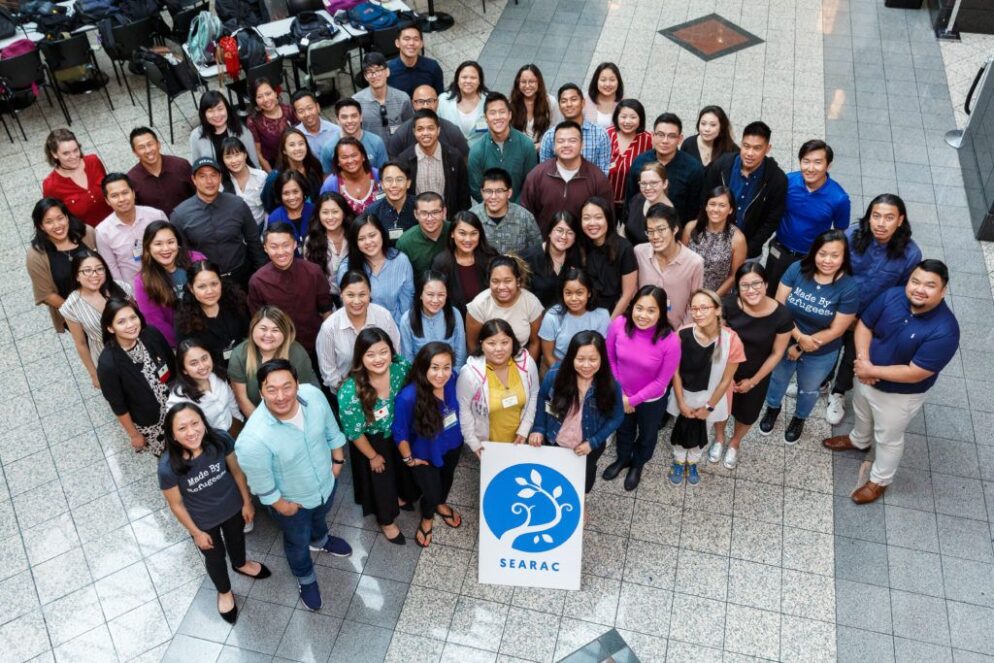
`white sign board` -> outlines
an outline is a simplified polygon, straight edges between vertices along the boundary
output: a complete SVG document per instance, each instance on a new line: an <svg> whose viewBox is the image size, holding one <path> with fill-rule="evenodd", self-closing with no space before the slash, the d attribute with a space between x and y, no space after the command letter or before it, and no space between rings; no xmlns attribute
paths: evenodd
<svg viewBox="0 0 994 663"><path fill-rule="evenodd" d="M573 590L580 590L584 507L585 458L575 455L572 450L551 446L533 447L523 444L484 443L480 478L479 583Z"/></svg>

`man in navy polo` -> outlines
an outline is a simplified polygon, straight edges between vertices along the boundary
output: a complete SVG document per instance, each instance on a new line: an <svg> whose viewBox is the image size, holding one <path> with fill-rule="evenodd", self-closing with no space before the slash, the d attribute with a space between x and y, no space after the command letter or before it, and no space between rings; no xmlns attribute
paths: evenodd
<svg viewBox="0 0 994 663"><path fill-rule="evenodd" d="M821 140L808 140L799 150L800 170L788 174L784 213L775 236L769 246L769 255L765 266L769 297L775 296L781 277L790 265L802 259L808 252L816 237L830 229L846 230L849 226L851 208L849 196L841 186L828 175L834 155L831 147Z"/></svg>
<svg viewBox="0 0 994 663"><path fill-rule="evenodd" d="M833 451L852 449L867 450L873 445L875 454L868 481L852 493L851 498L857 504L871 503L881 497L894 478L904 449L904 434L908 424L924 404L926 394L955 353L959 342L959 328L956 318L944 301L948 280L948 269L942 261L927 258L921 262L912 273L906 286L887 289L864 311L855 331L856 360L855 373L859 381L855 389L853 404L855 421L850 434L824 439L822 445Z"/></svg>

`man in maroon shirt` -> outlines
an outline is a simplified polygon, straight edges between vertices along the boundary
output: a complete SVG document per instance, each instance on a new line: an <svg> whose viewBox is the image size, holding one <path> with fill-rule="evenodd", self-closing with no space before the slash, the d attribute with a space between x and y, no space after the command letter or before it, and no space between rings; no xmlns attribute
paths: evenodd
<svg viewBox="0 0 994 663"><path fill-rule="evenodd" d="M272 305L278 307L292 319L296 328L296 339L314 358L316 337L322 322L331 312L333 307L328 280L319 267L310 261L296 258L297 245L293 226L284 222L274 222L267 227L264 237L263 247L270 260L250 278L248 288L248 303L252 315L263 305Z"/></svg>
<svg viewBox="0 0 994 663"><path fill-rule="evenodd" d="M140 161L127 173L133 185L137 204L162 210L167 216L171 216L173 209L183 201L194 195L191 166L188 161L180 157L161 154L161 145L154 131L146 127L137 127L130 132L130 141L133 152Z"/></svg>

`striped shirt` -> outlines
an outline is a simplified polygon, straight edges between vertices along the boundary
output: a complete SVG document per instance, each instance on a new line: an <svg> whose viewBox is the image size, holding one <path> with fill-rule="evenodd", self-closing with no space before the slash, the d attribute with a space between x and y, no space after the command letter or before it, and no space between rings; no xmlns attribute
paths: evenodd
<svg viewBox="0 0 994 663"><path fill-rule="evenodd" d="M95 365L104 347L102 336L102 328L100 322L102 311L98 311L88 302L81 297L79 289L75 289L68 296L58 311L67 322L74 322L80 324L85 334L92 359ZM128 298L133 298L133 290L131 285L123 281L114 280L116 284L124 291Z"/></svg>
<svg viewBox="0 0 994 663"><path fill-rule="evenodd" d="M362 127L365 132L370 132L379 136L385 144L397 128L405 121L413 118L413 109L410 98L405 92L392 87L387 87L385 103L381 104L374 96L371 88L365 88L354 95L353 99L359 103L362 108ZM381 109L385 108L385 116Z"/></svg>
<svg viewBox="0 0 994 663"><path fill-rule="evenodd" d="M419 144L414 147L418 162L416 188L416 195L429 191L444 195L445 191L445 171L443 162L441 145L437 142L434 155L429 155L424 152Z"/></svg>
<svg viewBox="0 0 994 663"><path fill-rule="evenodd" d="M624 153L620 153L617 131L612 125L606 130L610 142L611 154L611 166L609 174L609 179L613 194L613 201L620 204L624 202L627 179L633 163L638 155L652 148L652 136L648 131L639 132L628 146Z"/></svg>

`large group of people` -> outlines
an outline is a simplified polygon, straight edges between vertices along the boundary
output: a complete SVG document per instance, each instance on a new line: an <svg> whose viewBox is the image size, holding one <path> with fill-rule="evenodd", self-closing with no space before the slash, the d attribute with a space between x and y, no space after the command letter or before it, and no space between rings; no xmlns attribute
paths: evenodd
<svg viewBox="0 0 994 663"><path fill-rule="evenodd" d="M203 553L225 620L238 616L227 570L262 579L271 571L246 557L244 537L261 503L282 530L285 555L306 607L322 606L311 552L349 556L349 544L330 534L326 520L344 463L350 464L353 499L394 545L407 543L397 521L400 510L420 511L415 544L429 547L437 514L446 527L460 528L462 516L448 500L463 445L483 457L489 444L557 445L586 458L588 493L599 476L635 491L670 419L671 466L663 482L695 486L706 462L736 469L749 428L770 436L796 381L784 444L798 444L822 391L834 383L826 416L833 425L844 419L846 392L853 390L853 432L824 440L828 449L874 449L869 479L851 495L858 504L876 501L895 477L908 424L958 345L958 324L944 301L950 276L944 263L921 255L902 199L890 192L876 196L853 225L848 195L830 175L833 149L819 138L800 146L798 170L786 173L770 155L771 129L754 118L736 135L723 109L705 106L687 138L681 118L666 111L649 123L642 103L625 95L622 72L613 62L598 65L586 92L571 82L550 95L536 65L522 66L508 95L487 88L480 64L465 61L444 90L441 68L423 53L419 26L400 29L395 60L370 52L361 63L368 88L334 105L335 124L324 118L316 94L303 88L284 101L277 85L257 78L250 93L255 108L244 123L221 93L205 92L190 140L191 161L163 154L154 130L138 126L129 135L138 163L126 172L103 164L66 129L52 131L44 147L52 169L32 216L36 232L26 257L36 301L49 307L57 332L68 328L93 385L101 390L136 452L152 452L167 503ZM599 472L598 459L610 447L615 459Z"/></svg>

